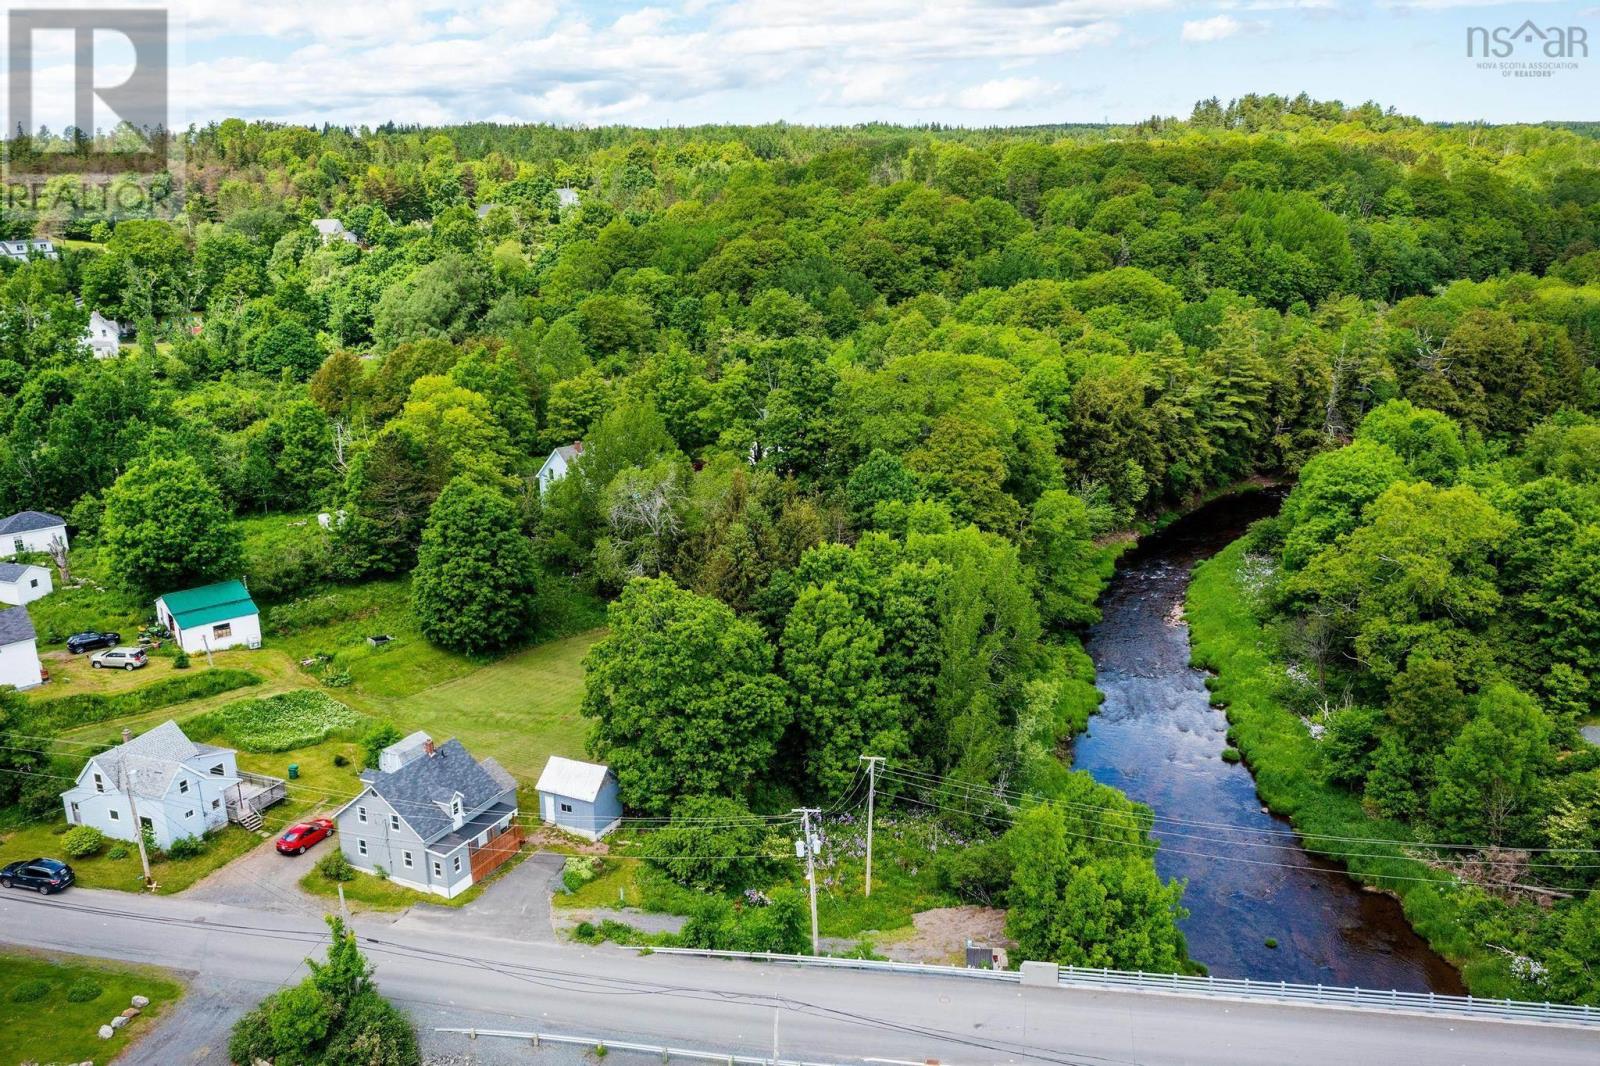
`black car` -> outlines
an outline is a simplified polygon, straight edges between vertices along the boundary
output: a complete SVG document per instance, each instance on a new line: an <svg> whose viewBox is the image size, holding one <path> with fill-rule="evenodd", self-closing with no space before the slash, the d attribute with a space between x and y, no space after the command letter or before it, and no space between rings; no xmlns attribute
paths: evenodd
<svg viewBox="0 0 1600 1066"><path fill-rule="evenodd" d="M0 869L0 888L16 887L36 890L43 895L66 889L76 878L70 865L55 859L45 858L35 858L11 863Z"/></svg>
<svg viewBox="0 0 1600 1066"><path fill-rule="evenodd" d="M66 646L69 653L76 654L100 648L107 648L114 647L121 642L121 634L114 632L105 632L87 631L70 636L67 640Z"/></svg>

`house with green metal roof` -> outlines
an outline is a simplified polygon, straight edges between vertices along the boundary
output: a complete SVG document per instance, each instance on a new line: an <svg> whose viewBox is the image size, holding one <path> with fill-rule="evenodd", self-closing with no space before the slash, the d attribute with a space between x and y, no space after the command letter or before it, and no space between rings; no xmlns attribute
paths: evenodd
<svg viewBox="0 0 1600 1066"><path fill-rule="evenodd" d="M255 648L261 644L259 612L242 580L232 580L165 594L156 600L156 614L160 623L170 630L183 650L192 654L240 646Z"/></svg>

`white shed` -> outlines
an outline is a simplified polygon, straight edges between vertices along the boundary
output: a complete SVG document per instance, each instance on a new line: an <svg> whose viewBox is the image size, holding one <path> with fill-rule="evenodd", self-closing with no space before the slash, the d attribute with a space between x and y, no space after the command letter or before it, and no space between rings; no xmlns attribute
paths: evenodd
<svg viewBox="0 0 1600 1066"><path fill-rule="evenodd" d="M32 564L0 563L0 603L15 605L24 605L47 595L54 591L50 572L47 568Z"/></svg>
<svg viewBox="0 0 1600 1066"><path fill-rule="evenodd" d="M65 518L56 515L35 511L24 511L0 519L0 558L27 552L48 552L53 542L58 540L63 547L68 546Z"/></svg>
<svg viewBox="0 0 1600 1066"><path fill-rule="evenodd" d="M37 652L36 633L25 606L0 609L0 686L8 685L20 689L32 688L43 682L43 670Z"/></svg>
<svg viewBox="0 0 1600 1066"><path fill-rule="evenodd" d="M184 651L193 654L239 646L258 648L261 642L259 612L242 581L233 580L162 595L156 601L157 620L171 631Z"/></svg>

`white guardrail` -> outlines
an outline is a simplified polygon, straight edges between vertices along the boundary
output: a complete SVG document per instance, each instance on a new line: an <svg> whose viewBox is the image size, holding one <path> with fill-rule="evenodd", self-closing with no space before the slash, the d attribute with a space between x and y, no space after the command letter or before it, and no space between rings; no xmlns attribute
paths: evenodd
<svg viewBox="0 0 1600 1066"><path fill-rule="evenodd" d="M660 1045L615 1041L595 1037L521 1031L436 1027L434 1033L465 1035L470 1041L482 1038L503 1038L526 1042L536 1049L548 1044L582 1047L593 1050L640 1052L660 1057L662 1061L687 1060L724 1063L728 1066L833 1066L830 1064L679 1048Z"/></svg>
<svg viewBox="0 0 1600 1066"><path fill-rule="evenodd" d="M1123 971L1058 966L1058 983L1061 987L1098 989L1391 1012L1415 1013L1505 1021L1546 1023L1600 1028L1600 1008L1585 1006L1463 996L1376 990L1340 986ZM648 948L647 953L675 954L922 975L1021 983L1021 972L832 957L719 951L684 948Z"/></svg>

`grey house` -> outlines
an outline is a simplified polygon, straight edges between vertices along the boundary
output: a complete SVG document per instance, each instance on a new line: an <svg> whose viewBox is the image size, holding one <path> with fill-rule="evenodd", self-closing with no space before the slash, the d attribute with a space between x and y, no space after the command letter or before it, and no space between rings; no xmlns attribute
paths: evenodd
<svg viewBox="0 0 1600 1066"><path fill-rule="evenodd" d="M591 840L597 840L615 828L623 814L616 777L606 766L553 756L547 762L536 787L539 794L541 819L566 831Z"/></svg>
<svg viewBox="0 0 1600 1066"><path fill-rule="evenodd" d="M381 752L379 769L362 772L363 791L335 814L341 850L354 867L369 872L381 871L396 883L421 891L452 898L483 878L517 852L523 838L517 816L516 780L492 759L475 760L457 739L436 746L426 733L416 732Z"/></svg>

